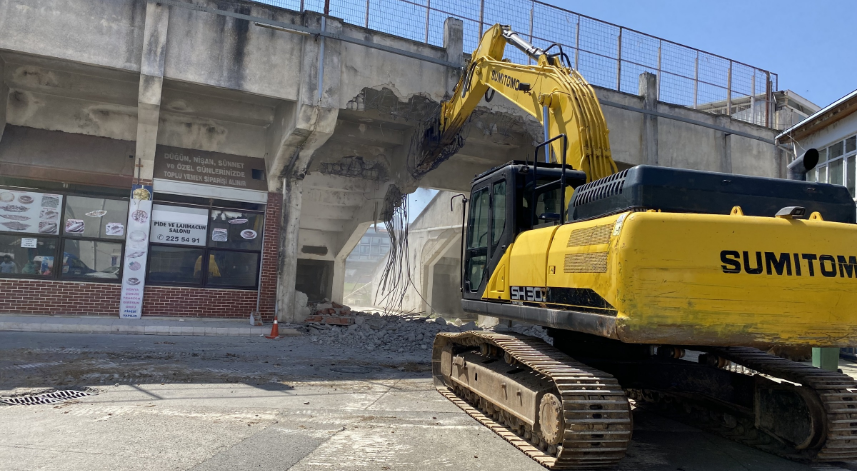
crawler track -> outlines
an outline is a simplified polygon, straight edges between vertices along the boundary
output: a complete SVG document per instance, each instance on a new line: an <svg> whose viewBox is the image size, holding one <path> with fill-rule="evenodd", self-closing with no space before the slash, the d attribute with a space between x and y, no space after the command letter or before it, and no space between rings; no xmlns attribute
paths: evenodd
<svg viewBox="0 0 857 471"><path fill-rule="evenodd" d="M850 461L857 460L857 382L849 376L836 372L827 371L807 365L794 362L752 348L732 347L710 350L714 353L742 366L755 370L763 374L800 384L816 393L825 412L824 429L825 440L812 459L820 461Z"/></svg>
<svg viewBox="0 0 857 471"><path fill-rule="evenodd" d="M818 418L818 438L811 446L799 449L778 438L758 428L753 416L734 414L734 410L719 410L710 403L701 403L689 395L659 391L639 390L629 390L629 396L636 400L651 403L667 415L677 418L692 425L704 428L739 442L774 454L801 461L840 462L857 460L857 382L847 375L824 370L778 357L753 348L740 347L710 348L705 350L744 368L728 368L744 374L759 374L797 384L807 389L805 397L819 406L818 410L823 411Z"/></svg>
<svg viewBox="0 0 857 471"><path fill-rule="evenodd" d="M439 391L466 412L548 469L568 469L613 467L624 457L631 438L632 420L629 404L624 391L615 378L608 374L582 364L542 341L531 337L485 332L469 332L458 334L440 333L435 340L433 354L433 366L435 381ZM473 391L451 386L441 373L440 365L441 351L448 343L474 347L487 343L499 348L518 362L552 381L561 399L564 420L562 444L552 454L536 433L525 429L506 419L502 413L485 409L485 398L477 397Z"/></svg>

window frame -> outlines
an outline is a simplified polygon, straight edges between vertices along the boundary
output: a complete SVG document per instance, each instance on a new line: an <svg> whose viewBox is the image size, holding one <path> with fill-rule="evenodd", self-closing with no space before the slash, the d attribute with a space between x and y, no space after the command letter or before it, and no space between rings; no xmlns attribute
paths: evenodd
<svg viewBox="0 0 857 471"><path fill-rule="evenodd" d="M201 266L202 274L200 283L170 282L163 282L151 281L149 276L151 265L151 258L153 251L149 250L147 254L147 263L145 277L146 285L167 287L172 286L187 287L205 289L227 289L247 291L259 291L261 283L259 273L264 254L266 233L265 228L267 220L267 206L263 209L256 210L239 208L231 208L226 206L211 204L207 205L157 200L154 204L169 206L202 208L208 210L205 244L200 246L177 244L149 242L149 247L168 247L182 249L203 250L203 258ZM227 210L258 214L263 217L261 243L259 249L240 249L211 246L211 216L213 210ZM258 259L255 269L255 282L253 287L233 285L220 285L212 286L208 284L209 264L212 252L233 252L258 254Z"/></svg>
<svg viewBox="0 0 857 471"><path fill-rule="evenodd" d="M857 146L852 151L847 151L847 141L857 138L857 134L852 134L832 142L824 146L819 150L820 156L818 165L809 174L812 178L812 182L841 185L849 189L849 182L853 187L857 187L857 172L849 172L848 158L852 158L857 159ZM843 178L841 183L830 183L830 163L841 161ZM843 153L836 157L830 158L830 149L836 146L841 146ZM824 173L824 181L820 182L818 178L823 169ZM857 190L850 195L857 201Z"/></svg>
<svg viewBox="0 0 857 471"><path fill-rule="evenodd" d="M96 283L121 284L124 270L124 258L126 246L126 240L88 237L66 236L64 225L69 196L91 198L96 198L123 201L130 205L130 196L123 197L84 192L67 192L9 185L0 185L0 190L6 189L12 191L26 191L34 193L45 193L62 195L63 199L58 220L58 227L59 233L55 235L25 233L12 231L0 230L0 235L10 235L20 237L30 237L40 239L56 239L56 245L54 253L54 265L50 276L43 276L18 273L0 275L0 279L29 279L47 281L87 282ZM66 239L82 241L117 243L121 245L120 253L121 257L120 270L117 279L79 276L62 276L62 263ZM127 225L127 207L125 217L122 223Z"/></svg>

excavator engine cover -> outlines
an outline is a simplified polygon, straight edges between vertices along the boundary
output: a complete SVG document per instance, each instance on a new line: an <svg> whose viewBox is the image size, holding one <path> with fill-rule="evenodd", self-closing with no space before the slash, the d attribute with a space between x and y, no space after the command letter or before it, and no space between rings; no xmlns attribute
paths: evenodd
<svg viewBox="0 0 857 471"><path fill-rule="evenodd" d="M772 217L782 208L798 205L805 208L807 216L813 212L820 212L826 221L848 223L855 223L855 204L845 186L768 178L640 165L576 188L569 212L569 221L584 220L625 211L654 209L666 212L708 214L729 214L733 206L740 206L746 216Z"/></svg>

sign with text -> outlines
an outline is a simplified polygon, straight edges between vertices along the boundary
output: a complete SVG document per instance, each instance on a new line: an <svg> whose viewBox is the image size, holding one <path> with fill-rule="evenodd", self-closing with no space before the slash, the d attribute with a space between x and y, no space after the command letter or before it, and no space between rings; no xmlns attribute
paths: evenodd
<svg viewBox="0 0 857 471"><path fill-rule="evenodd" d="M150 225L152 210L152 186L133 185L126 228L126 242L120 303L120 318L137 319L141 317L145 282L146 267L149 243Z"/></svg>
<svg viewBox="0 0 857 471"><path fill-rule="evenodd" d="M158 145L156 149L156 153L154 165L154 178L160 178L179 181L262 191L267 191L267 184L264 159L213 152L179 148Z"/></svg>
<svg viewBox="0 0 857 471"><path fill-rule="evenodd" d="M204 246L206 242L208 218L208 210L203 208L182 207L157 204L153 206L151 241L157 243L198 246Z"/></svg>

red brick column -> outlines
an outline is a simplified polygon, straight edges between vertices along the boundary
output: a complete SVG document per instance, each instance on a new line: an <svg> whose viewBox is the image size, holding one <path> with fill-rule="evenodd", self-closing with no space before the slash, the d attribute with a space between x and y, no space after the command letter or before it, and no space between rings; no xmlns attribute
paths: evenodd
<svg viewBox="0 0 857 471"><path fill-rule="evenodd" d="M262 269L260 283L261 296L260 301L260 311L264 322L272 322L276 314L275 309L277 293L279 254L280 230L279 226L282 201L282 194L270 192L268 198L265 220L265 236L262 254Z"/></svg>

